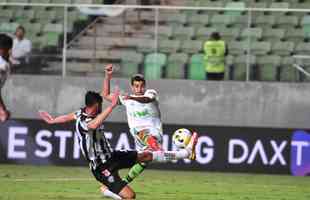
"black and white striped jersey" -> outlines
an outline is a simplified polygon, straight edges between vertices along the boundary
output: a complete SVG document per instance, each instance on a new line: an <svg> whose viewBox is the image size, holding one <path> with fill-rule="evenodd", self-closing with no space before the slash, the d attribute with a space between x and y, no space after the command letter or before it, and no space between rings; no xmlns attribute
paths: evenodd
<svg viewBox="0 0 310 200"><path fill-rule="evenodd" d="M75 113L76 121L76 131L81 151L84 156L90 163L93 168L96 168L100 163L104 163L110 158L111 158L113 150L111 147L104 134L104 126L102 125L95 130L91 130L87 128L87 123L94 119L86 113L85 113L83 108L81 109Z"/></svg>

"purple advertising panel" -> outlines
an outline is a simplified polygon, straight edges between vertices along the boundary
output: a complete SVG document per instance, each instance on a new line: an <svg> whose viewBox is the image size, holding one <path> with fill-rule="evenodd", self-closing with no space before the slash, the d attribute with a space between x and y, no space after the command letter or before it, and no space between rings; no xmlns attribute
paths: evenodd
<svg viewBox="0 0 310 200"><path fill-rule="evenodd" d="M301 176L309 175L310 169L310 135L304 130L261 128L225 127L199 126L183 125L185 126L169 125L164 125L163 148L167 150L171 150L176 149L172 142L172 135L175 130L179 128L186 128L197 131L199 135L198 143L196 148L197 158L195 161L186 160L165 164L152 164L150 168L170 169L179 170L198 170L211 171L234 172L264 173L269 174L289 174ZM0 163L30 164L37 165L74 165L78 166L87 164L80 151L77 139L75 136L74 124L52 125L48 125L41 121L37 120L14 119L0 125ZM104 123L105 134L114 149L135 149L135 145L126 123Z"/></svg>

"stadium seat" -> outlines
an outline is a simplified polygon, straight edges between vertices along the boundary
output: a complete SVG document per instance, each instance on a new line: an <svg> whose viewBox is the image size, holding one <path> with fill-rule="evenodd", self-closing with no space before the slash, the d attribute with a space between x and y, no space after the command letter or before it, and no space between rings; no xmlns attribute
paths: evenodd
<svg viewBox="0 0 310 200"><path fill-rule="evenodd" d="M133 75L134 74L138 73L139 65L143 60L143 54L141 54L136 52L130 51L132 52L126 52L122 53L121 60L121 67L120 71L122 76L127 77L129 77Z"/></svg>
<svg viewBox="0 0 310 200"><path fill-rule="evenodd" d="M223 15L218 14L214 15L211 19L210 24L213 28L228 27L227 26L232 24L232 17L228 15Z"/></svg>
<svg viewBox="0 0 310 200"><path fill-rule="evenodd" d="M254 41L257 40L261 39L262 37L262 28L246 28L242 30L240 38L241 40L245 40L249 38Z"/></svg>
<svg viewBox="0 0 310 200"><path fill-rule="evenodd" d="M304 29L298 28L299 29L293 28L288 28L286 32L286 37L285 35L286 40L291 41L295 43L303 42L305 38L305 34L303 30Z"/></svg>
<svg viewBox="0 0 310 200"><path fill-rule="evenodd" d="M292 42L282 42L281 41L273 43L272 47L272 51L275 55L288 56L292 54L294 50L295 46L296 45Z"/></svg>
<svg viewBox="0 0 310 200"><path fill-rule="evenodd" d="M216 7L220 8L224 7L224 2L220 1L203 0L200 0L198 4L200 8L201 7ZM211 16L219 13L219 11L215 10L202 10L201 12L205 14L209 14L207 15Z"/></svg>
<svg viewBox="0 0 310 200"><path fill-rule="evenodd" d="M284 39L285 37L285 29L275 28L277 29L270 28L266 28L264 32L263 33L263 40L266 40L270 42L276 41L280 41Z"/></svg>
<svg viewBox="0 0 310 200"><path fill-rule="evenodd" d="M4 22L0 24L0 32L13 34L18 26L20 25L16 23L6 23Z"/></svg>
<svg viewBox="0 0 310 200"><path fill-rule="evenodd" d="M162 69L164 65L166 65L167 60L167 56L165 54L159 53L151 53L153 54L148 54L145 59L144 66L144 74L146 79L160 79L162 74Z"/></svg>
<svg viewBox="0 0 310 200"><path fill-rule="evenodd" d="M14 17L14 21L15 21L20 24L23 24L34 20L35 18L35 11L31 9L26 10L24 9L19 9L15 11Z"/></svg>
<svg viewBox="0 0 310 200"><path fill-rule="evenodd" d="M203 27L209 24L209 16L206 14L196 14L188 16L188 22L187 20L188 25L193 27L198 28Z"/></svg>
<svg viewBox="0 0 310 200"><path fill-rule="evenodd" d="M176 40L160 40L159 43L159 51L165 53L175 53L180 49L180 45L181 45L180 41Z"/></svg>
<svg viewBox="0 0 310 200"><path fill-rule="evenodd" d="M47 42L47 46L51 46L56 47L59 45L59 37L63 32L63 25L61 24L48 24L43 27L43 29L44 35L42 35L46 38Z"/></svg>
<svg viewBox="0 0 310 200"><path fill-rule="evenodd" d="M5 10L1 10L0 14L0 18L5 19L8 23L13 17L13 10L7 9Z"/></svg>
<svg viewBox="0 0 310 200"><path fill-rule="evenodd" d="M73 0L72 3L77 4L92 4L93 2L93 0Z"/></svg>
<svg viewBox="0 0 310 200"><path fill-rule="evenodd" d="M188 74L188 79L197 80L205 80L206 78L206 73L204 65L204 54L195 54L191 57L190 62Z"/></svg>
<svg viewBox="0 0 310 200"><path fill-rule="evenodd" d="M232 41L237 39L238 37L239 39L240 33L240 29L238 28L233 28L221 27L223 28L218 28L217 30L220 34L223 40L228 41Z"/></svg>
<svg viewBox="0 0 310 200"><path fill-rule="evenodd" d="M301 21L301 25L305 34L306 37L309 38L310 38L310 16L304 16Z"/></svg>
<svg viewBox="0 0 310 200"><path fill-rule="evenodd" d="M297 77L298 73L296 70L297 69L293 67L295 60L292 56L285 56L287 57L282 57L280 72L280 81L291 82L295 82L297 81Z"/></svg>
<svg viewBox="0 0 310 200"><path fill-rule="evenodd" d="M45 24L53 22L56 18L56 11L52 10L50 11L42 10L38 10L37 12L36 10L35 16L36 22L40 22L41 24Z"/></svg>
<svg viewBox="0 0 310 200"><path fill-rule="evenodd" d="M196 37L199 41L200 40L204 41L208 39L211 34L212 33L218 30L215 28L209 28L203 27L201 28L200 28L197 30Z"/></svg>
<svg viewBox="0 0 310 200"><path fill-rule="evenodd" d="M158 15L159 22L162 22L167 23L171 26L176 26L183 25L187 23L187 15L183 13L176 12L169 11L171 12L159 12L159 17Z"/></svg>
<svg viewBox="0 0 310 200"><path fill-rule="evenodd" d="M295 49L295 54L297 54L310 55L310 47L309 43L301 42L302 43L298 43Z"/></svg>
<svg viewBox="0 0 310 200"><path fill-rule="evenodd" d="M193 38L195 34L195 29L193 27L189 27L179 26L173 29L173 37L178 40L189 40Z"/></svg>
<svg viewBox="0 0 310 200"><path fill-rule="evenodd" d="M299 21L297 16L280 16L276 17L275 27L276 26L278 28L282 28L286 29L294 27L295 29L298 25Z"/></svg>
<svg viewBox="0 0 310 200"><path fill-rule="evenodd" d="M162 26L158 26L158 35L159 39L168 39L172 36L173 32L173 27L164 25L160 25Z"/></svg>
<svg viewBox="0 0 310 200"><path fill-rule="evenodd" d="M233 8L234 9L244 9L246 6L244 2L228 2L225 7L227 9ZM240 10L233 10L235 11L231 10L233 11L225 11L224 14L227 15L234 16L238 16L242 15L243 11L242 10L238 11Z"/></svg>
<svg viewBox="0 0 310 200"><path fill-rule="evenodd" d="M259 80L264 81L274 81L278 80L278 70L280 66L281 61L281 57L279 56L269 55L271 56L262 56L257 59L257 61L259 69Z"/></svg>
<svg viewBox="0 0 310 200"><path fill-rule="evenodd" d="M273 2L270 4L270 8L278 9L282 9L284 10L290 8L290 3L288 2ZM279 16L287 14L289 12L274 12L273 15Z"/></svg>
<svg viewBox="0 0 310 200"><path fill-rule="evenodd" d="M31 3L34 3L39 4L37 3L46 4L51 3L51 0L30 0Z"/></svg>
<svg viewBox="0 0 310 200"><path fill-rule="evenodd" d="M267 2L253 1L252 3L251 1L250 7L253 8L268 8L268 6Z"/></svg>
<svg viewBox="0 0 310 200"><path fill-rule="evenodd" d="M29 3L29 0L10 0L11 3Z"/></svg>
<svg viewBox="0 0 310 200"><path fill-rule="evenodd" d="M175 79L179 79L184 78L185 72L185 65L188 59L188 55L184 53L177 53L175 54L171 54L168 59L166 70L166 78Z"/></svg>
<svg viewBox="0 0 310 200"><path fill-rule="evenodd" d="M51 0L51 3L58 4L70 4L73 2L70 0Z"/></svg>
<svg viewBox="0 0 310 200"><path fill-rule="evenodd" d="M249 16L247 15L242 15L240 16L236 16L232 17L232 21L231 23L232 27L233 27L241 29L240 28L248 27L249 25ZM250 25L250 27L252 23L251 21Z"/></svg>
<svg viewBox="0 0 310 200"><path fill-rule="evenodd" d="M250 43L250 48L251 54L256 55L264 55L268 54L271 50L271 44L268 42L259 42L255 41Z"/></svg>
<svg viewBox="0 0 310 200"><path fill-rule="evenodd" d="M35 38L36 39L32 41L32 45L33 49L40 51L47 45L47 37L46 37L42 35L43 36L38 36Z"/></svg>
<svg viewBox="0 0 310 200"><path fill-rule="evenodd" d="M271 15L266 15L268 16L262 15L260 16L258 16L255 20L254 25L255 23L255 27L265 28L270 27L272 27L275 23L276 20L275 16Z"/></svg>
<svg viewBox="0 0 310 200"><path fill-rule="evenodd" d="M233 80L244 81L246 80L246 76L247 64L249 58L250 70L250 74L254 73L253 72L253 67L256 62L256 57L252 55L239 55L241 56L237 56L234 61L232 73L233 77Z"/></svg>
<svg viewBox="0 0 310 200"><path fill-rule="evenodd" d="M156 46L155 42L156 42L155 40L147 39L141 39L137 41L137 51L139 52L148 53L155 52L156 50Z"/></svg>
<svg viewBox="0 0 310 200"><path fill-rule="evenodd" d="M236 41L231 41L233 42L229 42L228 45L229 54L234 55L239 55L244 54L249 47L248 42L246 41L240 41L242 42Z"/></svg>
<svg viewBox="0 0 310 200"><path fill-rule="evenodd" d="M200 53L198 52L202 51L203 46L204 42L203 41L195 40L186 40L181 42L181 48L180 48L182 52L187 53Z"/></svg>

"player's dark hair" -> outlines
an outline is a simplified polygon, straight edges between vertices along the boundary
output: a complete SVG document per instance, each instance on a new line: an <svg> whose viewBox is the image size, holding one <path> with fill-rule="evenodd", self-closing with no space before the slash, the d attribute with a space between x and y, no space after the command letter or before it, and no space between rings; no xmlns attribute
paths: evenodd
<svg viewBox="0 0 310 200"><path fill-rule="evenodd" d="M138 82L142 81L145 86L145 80L143 75L141 74L134 74L136 75L132 76L131 81L131 85L133 85L134 81L138 81Z"/></svg>
<svg viewBox="0 0 310 200"><path fill-rule="evenodd" d="M85 96L85 104L87 107L92 106L97 103L101 104L103 100L100 94L96 92L92 91L87 91L86 95Z"/></svg>
<svg viewBox="0 0 310 200"><path fill-rule="evenodd" d="M12 38L5 34L0 34L0 48L5 49L11 49L13 45L13 41Z"/></svg>

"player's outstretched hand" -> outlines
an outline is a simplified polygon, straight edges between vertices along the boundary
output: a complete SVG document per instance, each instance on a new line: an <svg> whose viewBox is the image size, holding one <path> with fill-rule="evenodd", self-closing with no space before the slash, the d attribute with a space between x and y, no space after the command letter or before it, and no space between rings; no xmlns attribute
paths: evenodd
<svg viewBox="0 0 310 200"><path fill-rule="evenodd" d="M119 94L120 96L120 91L119 87L115 87L112 97L111 105L114 107L118 104Z"/></svg>
<svg viewBox="0 0 310 200"><path fill-rule="evenodd" d="M48 112L44 111L39 111L38 113L42 120L43 119L46 123L51 124L53 122L53 118Z"/></svg>
<svg viewBox="0 0 310 200"><path fill-rule="evenodd" d="M113 68L113 64L108 64L105 68L105 70L106 78L111 79L112 78Z"/></svg>

